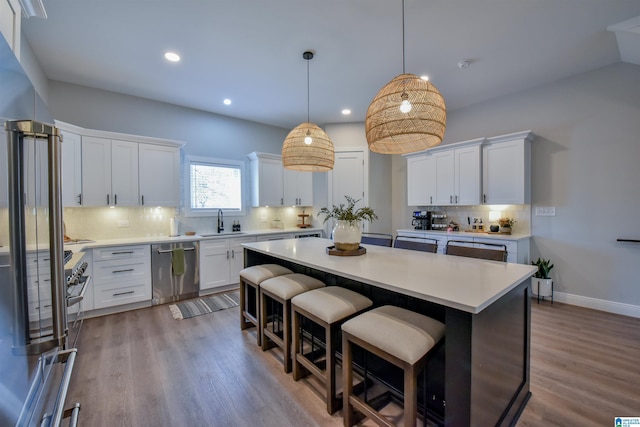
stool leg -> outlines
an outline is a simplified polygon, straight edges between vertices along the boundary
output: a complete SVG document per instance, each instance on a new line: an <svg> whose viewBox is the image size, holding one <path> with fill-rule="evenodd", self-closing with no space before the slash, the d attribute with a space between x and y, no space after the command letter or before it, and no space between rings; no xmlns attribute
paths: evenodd
<svg viewBox="0 0 640 427"><path fill-rule="evenodd" d="M302 377L301 372L301 367L297 359L297 355L301 353L301 349L300 348L302 339L300 335L301 335L300 327L301 321L301 315L293 309L292 314L292 330L293 336L292 340L293 354L292 359L293 367L293 378L296 382Z"/></svg>
<svg viewBox="0 0 640 427"><path fill-rule="evenodd" d="M265 328L267 324L266 295L259 291L260 308L259 313L260 317L259 326L260 332L259 330L262 351L265 351L269 348L267 344L268 339L263 334L263 328Z"/></svg>
<svg viewBox="0 0 640 427"><path fill-rule="evenodd" d="M258 346L262 346L263 337L262 320L262 311L260 302L260 298L259 285L254 288L255 290L255 296L256 318L258 321L256 338Z"/></svg>
<svg viewBox="0 0 640 427"><path fill-rule="evenodd" d="M291 346L291 327L290 323L291 317L290 310L291 312L291 304L290 300L288 300L283 302L283 329L284 347L283 351L284 355L284 369L286 373L290 373L292 369Z"/></svg>
<svg viewBox="0 0 640 427"><path fill-rule="evenodd" d="M325 335L326 341L326 352L325 359L326 363L325 372L325 386L327 409L328 413L332 414L339 409L339 404L335 396L336 392L335 365L336 361L334 344L337 338L336 330L334 325L326 325L326 331Z"/></svg>
<svg viewBox="0 0 640 427"><path fill-rule="evenodd" d="M409 366L404 368L404 414L403 419L405 427L416 427L417 409L417 378L415 366Z"/></svg>
<svg viewBox="0 0 640 427"><path fill-rule="evenodd" d="M342 346L343 391L343 418L345 427L352 427L354 424L354 416L353 409L350 403L350 397L353 391L352 356L352 348L347 335L343 331Z"/></svg>
<svg viewBox="0 0 640 427"><path fill-rule="evenodd" d="M240 326L241 330L246 330L249 326L249 322L246 321L244 313L246 309L246 297L245 284L241 277L240 279L239 299L240 313Z"/></svg>

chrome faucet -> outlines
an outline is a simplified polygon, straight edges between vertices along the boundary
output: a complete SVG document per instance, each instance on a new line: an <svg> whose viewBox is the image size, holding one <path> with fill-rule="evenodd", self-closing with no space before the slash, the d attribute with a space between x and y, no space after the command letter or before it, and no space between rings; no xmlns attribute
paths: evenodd
<svg viewBox="0 0 640 427"><path fill-rule="evenodd" d="M223 213L222 209L218 209L217 228L217 232L220 233L223 231L224 231L223 214Z"/></svg>

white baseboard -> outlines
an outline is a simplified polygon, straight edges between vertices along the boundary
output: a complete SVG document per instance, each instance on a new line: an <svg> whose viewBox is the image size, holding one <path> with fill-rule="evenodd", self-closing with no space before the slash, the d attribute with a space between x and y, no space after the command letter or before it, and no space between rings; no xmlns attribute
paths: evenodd
<svg viewBox="0 0 640 427"><path fill-rule="evenodd" d="M623 315L633 317L640 318L640 306L598 299L559 292L554 292L554 300L559 302L598 310Z"/></svg>

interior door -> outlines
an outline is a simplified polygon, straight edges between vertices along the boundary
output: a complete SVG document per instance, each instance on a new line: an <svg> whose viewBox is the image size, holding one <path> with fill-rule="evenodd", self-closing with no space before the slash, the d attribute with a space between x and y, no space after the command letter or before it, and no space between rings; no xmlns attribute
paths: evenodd
<svg viewBox="0 0 640 427"><path fill-rule="evenodd" d="M335 159L334 168L331 174L331 184L330 205L346 204L346 195L360 201L356 204L356 208L365 206L366 201L365 186L364 151L347 151L343 152L335 152ZM363 228L367 227L368 222L363 221ZM327 234L330 234L333 224L332 222Z"/></svg>

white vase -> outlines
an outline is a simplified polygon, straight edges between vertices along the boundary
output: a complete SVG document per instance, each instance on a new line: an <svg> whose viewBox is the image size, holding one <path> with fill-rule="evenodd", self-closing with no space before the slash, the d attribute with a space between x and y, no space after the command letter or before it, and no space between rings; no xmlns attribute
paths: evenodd
<svg viewBox="0 0 640 427"><path fill-rule="evenodd" d="M361 240L361 235L360 222L356 221L338 220L333 229L332 234L333 241L336 249L346 251L353 251L359 248Z"/></svg>
<svg viewBox="0 0 640 427"><path fill-rule="evenodd" d="M531 289L533 294L537 296L544 297L552 297L553 295L552 279L548 279L532 277L531 280Z"/></svg>

